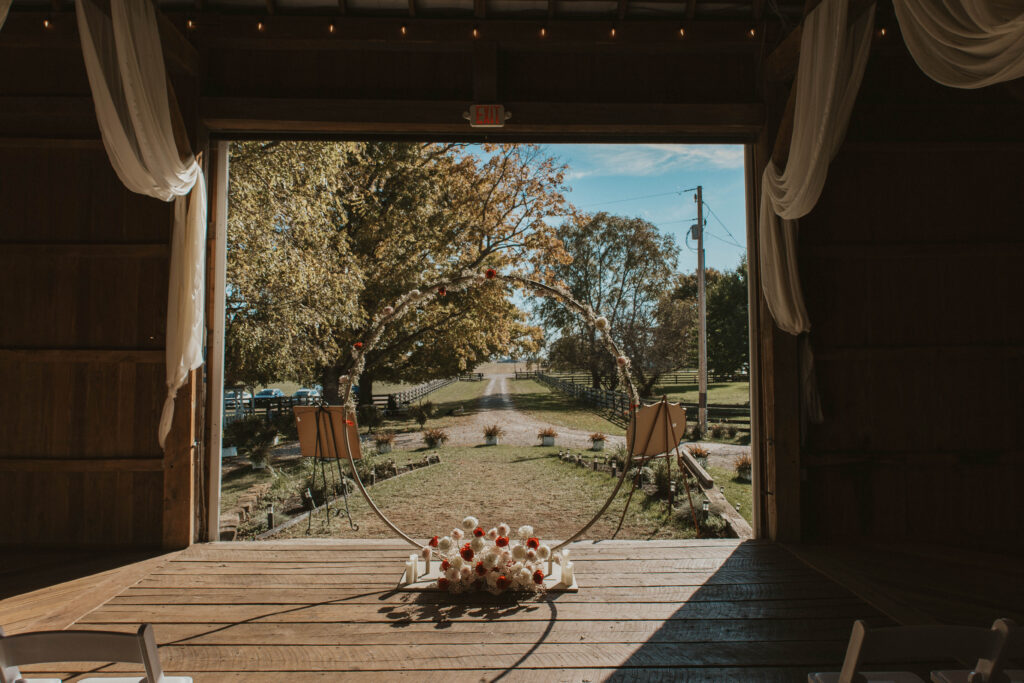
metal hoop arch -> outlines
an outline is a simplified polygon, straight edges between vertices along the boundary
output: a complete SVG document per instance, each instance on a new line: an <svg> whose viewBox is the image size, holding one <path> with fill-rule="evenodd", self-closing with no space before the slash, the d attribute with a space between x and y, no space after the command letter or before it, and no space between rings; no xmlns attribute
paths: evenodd
<svg viewBox="0 0 1024 683"><path fill-rule="evenodd" d="M490 269L479 273L467 271L456 277L426 285L426 292L414 289L399 298L394 307L388 307L374 321L365 342L358 343L352 350L353 363L348 373L342 404L355 412L352 392L365 366L365 356L378 342L389 324L403 317L418 304L426 303L450 291L459 291L483 285L492 280L503 280L515 282L539 295L555 298L580 315L592 329L598 329L601 333L600 337L607 351L615 357L620 380L624 385L630 398L630 418L641 404L628 369L628 362L619 365L618 359L623 357L618 347L609 335L607 329L598 327L598 317L591 307L576 300L563 287L548 284L517 274L501 275ZM343 438L344 448L355 483L372 510L397 536L419 550L423 545L404 532L385 515L375 503L359 477L349 440ZM626 460L613 489L602 506L588 522L568 538L553 547L553 551L559 550L586 533L606 512L622 487L633 459L633 444L629 443Z"/></svg>

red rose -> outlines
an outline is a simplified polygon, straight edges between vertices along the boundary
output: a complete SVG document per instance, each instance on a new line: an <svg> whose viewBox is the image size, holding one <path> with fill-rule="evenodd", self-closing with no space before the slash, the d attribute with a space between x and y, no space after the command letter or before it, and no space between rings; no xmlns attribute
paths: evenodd
<svg viewBox="0 0 1024 683"><path fill-rule="evenodd" d="M497 579L496 583L496 587L503 590L507 588L511 585L511 580L504 575L502 575Z"/></svg>
<svg viewBox="0 0 1024 683"><path fill-rule="evenodd" d="M449 587L449 580L443 577L438 579L438 588L441 590L447 590Z"/></svg>
<svg viewBox="0 0 1024 683"><path fill-rule="evenodd" d="M508 537L503 537L499 536L494 543L499 547L504 547L508 545L509 541Z"/></svg>
<svg viewBox="0 0 1024 683"><path fill-rule="evenodd" d="M434 536L429 542L429 546L433 547L437 547L439 543L439 538L438 536Z"/></svg>
<svg viewBox="0 0 1024 683"><path fill-rule="evenodd" d="M527 540L526 544L528 548L533 549L537 549L539 546L539 539L535 537L532 537Z"/></svg>
<svg viewBox="0 0 1024 683"><path fill-rule="evenodd" d="M474 553L468 542L461 550L460 554L465 561L470 561L474 558Z"/></svg>
<svg viewBox="0 0 1024 683"><path fill-rule="evenodd" d="M354 347L357 349L361 349L363 347L363 343L360 341L358 341L354 343Z"/></svg>
<svg viewBox="0 0 1024 683"><path fill-rule="evenodd" d="M444 287L439 287L437 291L438 295L442 297L446 296L447 292L446 288Z"/></svg>
<svg viewBox="0 0 1024 683"><path fill-rule="evenodd" d="M478 537L482 537L485 535L485 531L480 527L478 525L478 527L474 529L473 534L474 536Z"/></svg>
<svg viewBox="0 0 1024 683"><path fill-rule="evenodd" d="M533 579L534 583L539 584L543 583L544 578L544 573L540 570L536 570L533 575Z"/></svg>
<svg viewBox="0 0 1024 683"><path fill-rule="evenodd" d="M441 563L440 567L442 571L446 571L450 568L450 564L448 560L446 559L441 562Z"/></svg>
<svg viewBox="0 0 1024 683"><path fill-rule="evenodd" d="M488 268L485 272L485 276L487 279L491 279L495 278L497 274L495 269L493 268Z"/></svg>
<svg viewBox="0 0 1024 683"><path fill-rule="evenodd" d="M482 562L478 562L475 567L475 570L477 574L482 576L486 574L488 570L484 566Z"/></svg>

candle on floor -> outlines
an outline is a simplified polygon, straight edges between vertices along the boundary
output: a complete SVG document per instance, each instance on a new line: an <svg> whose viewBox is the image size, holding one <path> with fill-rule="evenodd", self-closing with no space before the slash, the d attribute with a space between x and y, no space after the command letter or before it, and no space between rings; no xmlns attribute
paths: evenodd
<svg viewBox="0 0 1024 683"><path fill-rule="evenodd" d="M574 579L574 563L567 561L565 561L562 566L562 579L561 583L565 586L568 587L572 586Z"/></svg>
<svg viewBox="0 0 1024 683"><path fill-rule="evenodd" d="M404 581L406 584L410 584L414 582L414 578L413 577L414 571L411 564L411 561L407 561L405 564Z"/></svg>
<svg viewBox="0 0 1024 683"><path fill-rule="evenodd" d="M409 558L407 565L408 582L413 583L418 579L418 557L413 553Z"/></svg>

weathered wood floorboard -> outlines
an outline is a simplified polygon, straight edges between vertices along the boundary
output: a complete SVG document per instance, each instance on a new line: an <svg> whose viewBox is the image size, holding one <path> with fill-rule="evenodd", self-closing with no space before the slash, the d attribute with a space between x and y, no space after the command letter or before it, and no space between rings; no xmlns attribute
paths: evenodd
<svg viewBox="0 0 1024 683"><path fill-rule="evenodd" d="M771 543L727 541L696 541L581 543L572 547L582 592L519 600L506 596L448 596L438 592L408 593L393 590L409 547L398 543L360 540L199 545L161 561L76 617L74 627L130 631L141 622L153 623L166 670L193 676L196 683L275 680L322 681L408 680L425 681L790 681L803 679L809 670L839 665L855 617L888 624L878 612ZM33 673L63 674L71 679L96 667L71 663L61 668L33 667ZM103 671L134 673L132 666L103 666ZM47 598L44 590L31 604L43 610ZM67 593L54 586L54 597Z"/></svg>

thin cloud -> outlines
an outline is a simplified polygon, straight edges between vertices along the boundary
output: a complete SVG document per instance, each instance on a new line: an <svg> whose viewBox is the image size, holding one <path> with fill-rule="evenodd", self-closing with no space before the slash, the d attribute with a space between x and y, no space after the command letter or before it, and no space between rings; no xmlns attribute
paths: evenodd
<svg viewBox="0 0 1024 683"><path fill-rule="evenodd" d="M584 168L571 170L571 175L578 179L587 176L649 176L682 169L709 167L720 169L742 169L744 162L743 147L736 145L639 144L635 145L605 145L594 148Z"/></svg>

